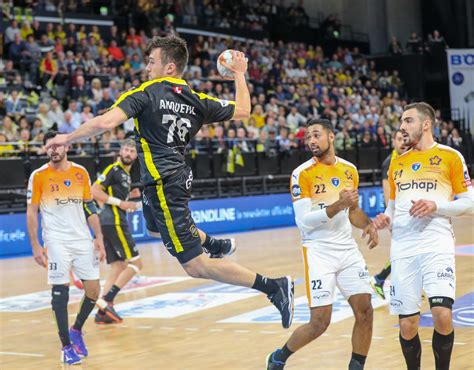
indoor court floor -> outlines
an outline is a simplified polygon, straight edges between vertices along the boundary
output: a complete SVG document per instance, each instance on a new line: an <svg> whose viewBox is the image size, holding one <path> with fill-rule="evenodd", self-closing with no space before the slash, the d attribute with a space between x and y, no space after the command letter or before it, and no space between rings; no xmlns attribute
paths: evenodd
<svg viewBox="0 0 474 370"><path fill-rule="evenodd" d="M237 253L230 258L266 276L275 277L291 274L296 281L295 292L296 301L295 318L292 328L284 330L278 321L279 317L266 298L247 289L236 288L204 280L188 279L179 265L159 242L140 244L144 265L139 278L134 279L134 284L119 294L116 300L117 311L124 316L124 323L107 326L97 326L91 317L85 325L85 339L90 354L77 369L193 369L265 369L265 359L268 353L283 345L294 329L309 318L304 285L304 275L299 235L296 227L282 228L233 234L237 241ZM60 343L50 307L50 292L46 280L46 271L34 263L32 257L0 260L0 369L60 369ZM456 333L451 369L474 369L474 251L473 218L456 219L454 223L457 240L457 302L455 308ZM346 369L351 355L351 335L353 320L350 309L339 296L334 306L333 321L325 334L290 358L286 369ZM365 369L404 369L404 363L398 340L397 318L389 315L387 302L373 296L375 333ZM355 234L372 275L385 264L389 254L389 235L387 231L380 232L381 242L377 249L368 251L357 230ZM432 322L429 315L421 315L424 326L420 330L423 350L422 369L434 369L434 360L431 348ZM71 288L70 321L72 325L81 293ZM428 313L428 304L424 300L422 314ZM106 276L107 267L103 265L102 278Z"/></svg>

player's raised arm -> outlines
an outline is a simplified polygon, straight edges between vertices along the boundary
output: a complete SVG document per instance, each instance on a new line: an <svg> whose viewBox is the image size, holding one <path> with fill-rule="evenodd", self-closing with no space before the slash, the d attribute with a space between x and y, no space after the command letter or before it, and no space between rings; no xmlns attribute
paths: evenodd
<svg viewBox="0 0 474 370"><path fill-rule="evenodd" d="M232 63L228 64L224 62L222 64L234 73L234 79L236 88L235 109L232 119L244 119L249 118L251 111L251 103L250 94L247 85L246 81L245 74L247 70L248 63L244 53L237 51L232 51L233 54Z"/></svg>
<svg viewBox="0 0 474 370"><path fill-rule="evenodd" d="M53 146L64 145L68 145L73 142L85 138L87 138L98 135L105 131L111 130L128 119L127 115L125 114L123 110L115 106L114 108L102 115L94 117L94 118L86 122L73 132L69 134L58 135L49 141L45 146L46 150Z"/></svg>

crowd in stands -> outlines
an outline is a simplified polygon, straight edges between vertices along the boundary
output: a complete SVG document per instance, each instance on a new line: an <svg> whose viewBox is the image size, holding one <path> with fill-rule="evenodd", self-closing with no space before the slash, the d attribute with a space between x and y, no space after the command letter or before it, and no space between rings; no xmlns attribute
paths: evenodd
<svg viewBox="0 0 474 370"><path fill-rule="evenodd" d="M189 146L197 152L238 150L240 152L253 151L272 153L302 149L305 132L304 124L308 118L317 117L327 118L332 122L336 131L336 149L340 151L352 149L356 146L386 148L390 147L390 133L398 127L403 106L407 103L402 81L397 71L376 72L375 64L356 49L339 48L330 56L320 46L268 41L242 42L224 38L200 36L189 43L190 61L184 77L193 89L227 100L233 99L233 84L220 78L216 69L217 56L224 50L230 48L243 51L249 58L248 78L252 101L252 112L249 120L221 122L203 128ZM23 154L27 151L29 155L43 154L41 147L42 135L52 127L63 133L71 132L89 119L107 110L123 92L147 80L145 68L147 62L144 51L150 36L176 33L171 24L148 33L131 27L127 30L120 30L115 26L101 30L96 26L29 23L12 20L5 32L4 45L6 59L0 59L0 84L6 92L0 92L0 155ZM453 123L444 121L439 113L436 134L440 141L453 146L462 146L462 140ZM127 121L115 131L104 134L100 141L102 150L114 150L118 145L113 142L133 134L133 121ZM89 148L85 143L74 149L79 153L88 153ZM216 5L225 1L207 2Z"/></svg>
<svg viewBox="0 0 474 370"><path fill-rule="evenodd" d="M433 33L428 34L426 40L423 40L416 32L412 32L408 39L404 49L401 43L396 36L392 36L388 48L389 53L392 55L401 55L406 53L415 54L437 54L444 53L445 49L448 48L447 42L438 30L434 30Z"/></svg>

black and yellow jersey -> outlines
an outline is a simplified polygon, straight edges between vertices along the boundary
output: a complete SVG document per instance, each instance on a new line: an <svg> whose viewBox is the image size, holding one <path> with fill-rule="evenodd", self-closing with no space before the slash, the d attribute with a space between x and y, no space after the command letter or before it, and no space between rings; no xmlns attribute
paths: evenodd
<svg viewBox="0 0 474 370"><path fill-rule="evenodd" d="M187 84L185 80L167 77L153 80L144 83L137 88L123 94L113 106L122 109L128 118L133 117L136 131L142 183L146 186L154 184L159 180L168 176L185 166L184 155L186 145L196 134L204 124L229 120L234 116L235 102L218 99L205 94L193 91Z"/></svg>
<svg viewBox="0 0 474 370"><path fill-rule="evenodd" d="M104 191L109 195L122 200L127 200L131 189L131 177L129 172L125 168L122 163L118 161L106 167L102 174L97 179L95 183L101 186ZM127 225L127 221L126 212L116 206L105 204L99 215L100 221L102 225Z"/></svg>

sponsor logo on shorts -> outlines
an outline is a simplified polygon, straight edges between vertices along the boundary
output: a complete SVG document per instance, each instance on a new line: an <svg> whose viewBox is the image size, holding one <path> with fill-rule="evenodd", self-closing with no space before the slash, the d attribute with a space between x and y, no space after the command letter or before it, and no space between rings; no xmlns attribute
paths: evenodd
<svg viewBox="0 0 474 370"><path fill-rule="evenodd" d="M417 172L421 167L422 166L420 162L415 162L417 163L413 163L411 166L411 168L413 172Z"/></svg>
<svg viewBox="0 0 474 370"><path fill-rule="evenodd" d="M360 279L367 279L369 277L369 273L368 268L366 265L364 268L365 269L361 269L358 274Z"/></svg>
<svg viewBox="0 0 474 370"><path fill-rule="evenodd" d="M393 307L398 308L402 306L403 306L403 302L399 300L391 298L390 301L390 306Z"/></svg>
<svg viewBox="0 0 474 370"><path fill-rule="evenodd" d="M331 296L329 291L320 291L312 295L312 298L316 300L317 300Z"/></svg>
<svg viewBox="0 0 474 370"><path fill-rule="evenodd" d="M454 271L451 267L447 267L447 268L441 270L437 272L437 278L443 280L455 281L455 275Z"/></svg>
<svg viewBox="0 0 474 370"><path fill-rule="evenodd" d="M199 236L198 231L195 225L191 225L190 227L190 231L193 237L198 238Z"/></svg>
<svg viewBox="0 0 474 370"><path fill-rule="evenodd" d="M296 184L292 186L292 193L293 197L297 198L298 197L301 195L301 187L298 185Z"/></svg>

